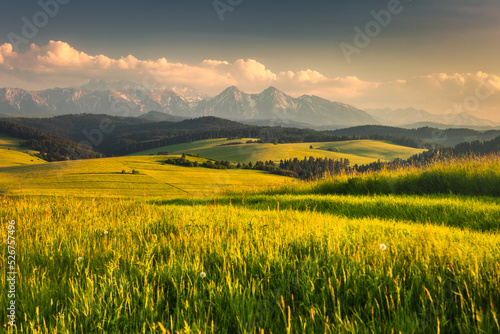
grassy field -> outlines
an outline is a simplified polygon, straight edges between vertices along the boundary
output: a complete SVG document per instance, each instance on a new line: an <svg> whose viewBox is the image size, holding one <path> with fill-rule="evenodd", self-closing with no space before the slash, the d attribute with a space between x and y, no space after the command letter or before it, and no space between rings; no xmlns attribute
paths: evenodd
<svg viewBox="0 0 500 334"><path fill-rule="evenodd" d="M379 172L353 175L349 174L339 175L326 179L310 182L297 182L293 184L279 185L274 187L268 186L252 189L251 193L256 194L276 195L283 194L359 194L363 195L376 194L398 194L402 195L409 194L423 195L434 194L446 194L472 196L487 196L500 197L500 154L479 158L459 159L455 161L437 162L425 168L404 168L397 170L384 170ZM240 193L240 189L235 189L235 193ZM231 195L231 188L226 192Z"/></svg>
<svg viewBox="0 0 500 334"><path fill-rule="evenodd" d="M357 164L367 164L379 159L382 161L391 161L398 157L405 159L424 150L411 148L388 143L380 141L366 140L319 143L303 143L281 144L276 145L270 144L248 144L224 146L219 145L230 143L239 142L246 142L249 138L235 140L213 139L162 147L133 154L136 155L142 155L155 154L158 152L168 152L171 154L179 154L186 153L197 154L204 157L219 160L227 160L235 162L246 162L267 161L271 160L277 162L281 160L297 158L302 159L305 157L313 156L314 158L349 159L352 165ZM328 151L329 147L338 151L336 152ZM309 148L312 144L313 149Z"/></svg>
<svg viewBox="0 0 500 334"><path fill-rule="evenodd" d="M160 164L168 158L161 156L142 156L140 157L125 157L59 162L28 166L20 166L0 168L0 193L15 195L51 195L89 197L101 196L124 197L140 197L145 198L158 197L189 196L213 191L215 189L228 186L247 187L260 184L277 184L291 181L291 179L254 170L219 170L203 168L191 168ZM140 174L132 174L132 170L136 170Z"/></svg>
<svg viewBox="0 0 500 334"><path fill-rule="evenodd" d="M500 299L500 160L497 156L435 164L426 168L367 174L362 176L344 175L313 182L300 182L251 171L186 168L160 164L161 156L141 156L0 168L0 186L9 188L0 199L0 215L3 219L1 267L7 267L8 220L16 220L16 329L3 325L6 333L385 333L499 333ZM0 317L6 320L6 307L0 309ZM0 282L7 287L6 275L1 275ZM1 298L3 305L8 303L5 292ZM130 174L134 168L141 174Z"/></svg>
<svg viewBox="0 0 500 334"><path fill-rule="evenodd" d="M5 134L0 133L0 167L16 166L37 164L46 163L45 161L32 155L39 152L37 152L20 146L20 140L9 136Z"/></svg>

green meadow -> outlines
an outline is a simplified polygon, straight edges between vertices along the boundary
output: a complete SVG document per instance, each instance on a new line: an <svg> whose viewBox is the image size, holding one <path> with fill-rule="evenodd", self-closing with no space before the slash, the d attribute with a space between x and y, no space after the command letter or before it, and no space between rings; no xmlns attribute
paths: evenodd
<svg viewBox="0 0 500 334"><path fill-rule="evenodd" d="M230 140L222 139L212 139L174 145L166 146L136 153L135 155L143 155L156 154L160 152L166 152L174 154L190 153L217 160L228 160L234 162L241 162L272 161L277 162L281 160L297 158L302 159L306 157L338 159L349 159L351 165L358 164L367 164L378 160L385 161L391 161L398 158L406 159L413 155L423 152L425 150L411 148L380 141L368 140L310 143L292 143L275 145L271 143L258 143L234 145L226 145L232 143L244 143L251 138L248 138ZM335 152L327 151L334 148Z"/></svg>
<svg viewBox="0 0 500 334"><path fill-rule="evenodd" d="M390 333L500 333L500 160L498 156L438 163L426 167L355 175L341 175L318 181L304 182L251 170L220 170L162 165L165 156L152 155L63 162L0 168L0 215L4 220L2 231L2 267L7 267L8 221L15 220L16 278L16 327L9 326L6 319L1 325L5 333ZM390 151L382 151L386 143L366 149L354 143L316 143L310 151L323 152L332 145L339 151L373 160L383 155L390 159ZM0 318L7 319L7 308L0 308ZM213 150L227 148L198 142ZM7 294L2 293L2 304L7 305ZM6 275L1 275L1 283L7 287Z"/></svg>
<svg viewBox="0 0 500 334"><path fill-rule="evenodd" d="M5 134L0 133L0 167L17 166L26 165L41 164L46 162L39 158L33 155L38 152L27 149L20 146L20 140L9 136Z"/></svg>
<svg viewBox="0 0 500 334"><path fill-rule="evenodd" d="M161 164L168 158L164 156L142 156L138 157L124 157L58 162L28 166L0 168L0 192L15 195L50 195L88 197L94 197L98 196L132 198L148 198L197 195L227 186L242 187L249 187L261 184L276 184L292 181L287 178L259 171L234 169L230 170L219 170L203 168L192 168ZM133 174L134 169L139 174Z"/></svg>

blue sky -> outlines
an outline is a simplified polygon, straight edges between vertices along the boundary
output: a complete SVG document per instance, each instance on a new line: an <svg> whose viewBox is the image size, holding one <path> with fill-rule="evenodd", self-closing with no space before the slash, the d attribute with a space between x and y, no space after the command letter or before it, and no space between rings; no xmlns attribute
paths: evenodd
<svg viewBox="0 0 500 334"><path fill-rule="evenodd" d="M388 86L406 81L402 94L408 98L392 105L416 104L421 98L409 98L416 86L409 84L417 81L424 85L418 78L430 78L431 86L436 78L465 83L463 88L453 86L452 82L442 82L443 88L464 90L462 96L445 91L433 106L421 106L439 113L451 103L459 103L470 95L483 76L494 85L500 74L498 59L500 54L500 0L400 0L398 14L392 14L388 25L380 28L367 46L350 55L349 61L340 47L342 42L354 46L355 26L364 31L367 24L375 20L371 13L385 10L398 0L381 1L265 0L219 0L233 10L224 12L222 22L212 1L187 0L111 1L94 1L60 0L58 14L49 19L27 43L20 43L16 57L20 59L28 50L31 43L41 48L41 53L51 52L50 41L65 43L75 50L90 56L102 55L115 60L131 55L141 61L153 61L164 58L170 63L196 67L208 60L229 62L218 67L218 75L230 74L230 79L222 80L217 75L212 78L206 73L198 77L208 80L219 80L219 84L197 80L191 84L212 94L231 82L250 91L258 91L271 83L291 93L316 93L330 99L339 99L365 107L382 105L375 97L387 98ZM65 78L61 79L63 70L51 75L45 63L43 71L37 71L41 64L24 65L29 57L25 56L21 67L13 59L8 67L5 53L0 65L0 86L24 86L31 89L70 83L72 77L76 84L88 79L82 68L64 68ZM12 42L12 33L22 37L23 17L32 22L35 14L43 10L37 1L4 0L0 4L0 45ZM109 72L110 78L134 79L134 74L127 70L120 75L116 70ZM263 73L259 76L237 75L234 71L247 72L251 70ZM481 103L485 107L497 99L490 99ZM495 116L490 105L486 114ZM294 77L295 85L283 79L288 76L289 81ZM41 0L44 4L59 0ZM244 60L245 64L237 64L237 60ZM310 82L303 83L309 75ZM172 81L179 81L174 74ZM32 51L31 60L37 52ZM424 88L421 95L428 94Z"/></svg>

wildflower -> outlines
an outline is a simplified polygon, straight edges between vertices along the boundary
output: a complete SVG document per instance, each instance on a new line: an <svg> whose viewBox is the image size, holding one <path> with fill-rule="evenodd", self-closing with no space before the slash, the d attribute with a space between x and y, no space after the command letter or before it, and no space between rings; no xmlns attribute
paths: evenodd
<svg viewBox="0 0 500 334"><path fill-rule="evenodd" d="M78 257L78 262L81 262L83 259L83 257Z"/></svg>
<svg viewBox="0 0 500 334"><path fill-rule="evenodd" d="M105 229L104 234L107 235L108 233L107 229L106 231Z"/></svg>
<svg viewBox="0 0 500 334"><path fill-rule="evenodd" d="M381 251L385 251L387 248L388 247L384 244L380 244L380 247Z"/></svg>
<svg viewBox="0 0 500 334"><path fill-rule="evenodd" d="M200 274L201 278L205 278L206 277L206 273L205 272L201 272Z"/></svg>

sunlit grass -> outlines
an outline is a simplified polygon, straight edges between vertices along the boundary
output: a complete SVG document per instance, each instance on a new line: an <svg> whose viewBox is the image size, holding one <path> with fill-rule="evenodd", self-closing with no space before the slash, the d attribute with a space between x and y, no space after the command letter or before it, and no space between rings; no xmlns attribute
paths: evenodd
<svg viewBox="0 0 500 334"><path fill-rule="evenodd" d="M482 159L464 159L447 164L437 163L427 168L355 175L343 175L309 183L296 181L274 186L251 186L243 181L267 176L249 170L247 174L234 173L241 182L230 189L207 193L154 196L111 196L109 187L120 187L112 178L125 177L123 184L153 179L198 187L216 183L215 174L233 181L233 171L206 170L210 174L196 175L198 169L160 165L157 157L131 157L62 163L64 177L57 181L73 186L61 187L45 165L7 169L23 187L33 180L31 187L0 198L0 215L4 221L1 266L6 267L6 220L16 220L17 294L16 298L17 333L292 333L500 333L498 310L500 306L500 199L495 193L500 171L497 156ZM101 190L73 190L101 179L105 179ZM46 185L45 196L24 195L42 189ZM0 173L0 181L7 182L10 177ZM16 330L4 325L4 331L13 334ZM6 319L6 308L1 308L0 317ZM132 169L140 170L140 175L129 174ZM58 196L46 196L56 189ZM117 173L126 167L126 175ZM0 280L6 286L6 274ZM205 180L199 186L194 180Z"/></svg>
<svg viewBox="0 0 500 334"><path fill-rule="evenodd" d="M42 195L79 196L90 197L103 196L129 198L148 198L180 196L192 196L211 192L215 190L229 186L233 186L241 188L258 184L269 184L291 182L289 178L270 174L260 171L235 169L231 170L218 170L198 167L192 168L161 164L167 158L163 156L143 156L141 157L125 157L57 162L49 164L0 168L0 192L13 195ZM131 174L134 169L139 174Z"/></svg>
<svg viewBox="0 0 500 334"><path fill-rule="evenodd" d="M27 165L46 163L47 162L33 155L38 152L20 146L21 140L14 138L0 132L0 167L18 166Z"/></svg>
<svg viewBox="0 0 500 334"><path fill-rule="evenodd" d="M0 215L17 221L19 249L17 259L19 275L17 305L23 331L38 325L41 332L62 333L84 332L156 332L160 323L172 333L176 330L187 332L254 332L264 328L266 333L299 332L345 332L376 331L436 332L438 327L446 332L471 331L498 332L496 309L500 306L500 236L495 233L483 233L440 226L409 224L397 219L350 218L340 215L274 207L259 209L220 205L159 205L106 198L79 200L75 198L3 198ZM380 243L388 246L384 252L380 248ZM5 319L4 308L0 313Z"/></svg>
<svg viewBox="0 0 500 334"><path fill-rule="evenodd" d="M311 182L294 182L283 185L265 186L258 186L248 189L226 188L224 194L265 194L269 195L284 194L413 194L421 195L426 194L446 194L480 196L500 196L500 157L497 153L489 156L451 159L444 162L436 162L424 167L413 167L394 170L384 170L377 172L370 172L363 174L347 174L331 176L324 179Z"/></svg>

